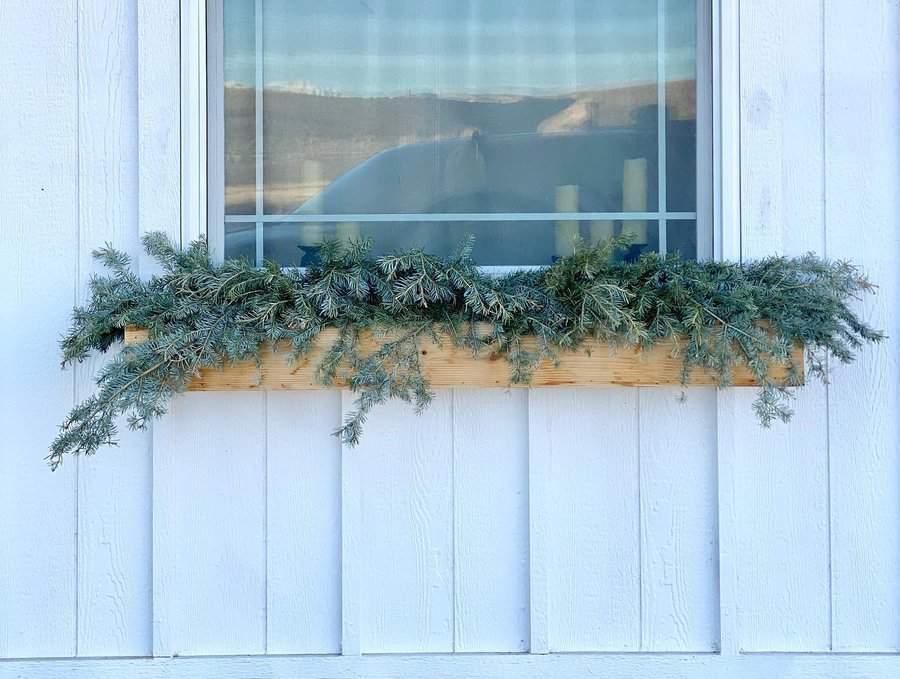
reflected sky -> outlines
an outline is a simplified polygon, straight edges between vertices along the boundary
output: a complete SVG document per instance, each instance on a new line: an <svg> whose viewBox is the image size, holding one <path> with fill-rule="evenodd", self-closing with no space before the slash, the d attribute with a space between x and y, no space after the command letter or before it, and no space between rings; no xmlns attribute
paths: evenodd
<svg viewBox="0 0 900 679"><path fill-rule="evenodd" d="M263 0L264 79L266 86L334 96L393 96L432 93L443 96L552 95L575 91L655 82L657 73L657 0ZM225 82L253 85L255 71L253 17L254 0L226 0L225 25ZM667 74L670 80L693 79L695 47L694 0L666 0Z"/></svg>
<svg viewBox="0 0 900 679"><path fill-rule="evenodd" d="M691 213L695 207L696 84L696 0L663 0L665 49L659 53L658 0L262 0L263 107L257 106L255 0L225 0L225 214L257 215L257 175L263 170L261 215L360 215L345 223L268 222L259 235L253 222L229 224L225 232L227 256L256 257L258 235L265 255L295 265L297 256L312 257L322 237L372 237L378 252L416 246L449 253L466 233L478 233L478 259L485 264L541 264L571 249L571 230L590 240L626 231L640 233L635 249L656 249L658 223L654 220L516 220L509 217L523 214L654 212L659 211L660 179L664 174L669 208ZM368 221L367 215L506 215L505 221ZM661 56L665 63L666 115L659 117L658 70ZM661 130L666 130L666 167L659 173ZM694 225L684 227L682 250L692 248ZM262 114L261 154L257 154L257 111Z"/></svg>

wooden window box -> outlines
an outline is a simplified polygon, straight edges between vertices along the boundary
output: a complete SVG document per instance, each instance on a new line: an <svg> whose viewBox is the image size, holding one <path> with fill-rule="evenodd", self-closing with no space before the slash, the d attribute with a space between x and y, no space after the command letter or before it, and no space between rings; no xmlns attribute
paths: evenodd
<svg viewBox="0 0 900 679"><path fill-rule="evenodd" d="M510 366L502 355L496 354L473 358L469 349L455 346L449 338L440 346L423 339L421 345L423 371L433 387L509 387L574 386L656 386L681 384L682 359L671 355L671 346L661 344L648 351L621 348L612 354L605 344L599 345L589 354L583 351L560 353L558 366L546 361L536 369L529 384L509 384ZM324 351L337 338L338 330L329 327L320 333L321 341L307 354L292 365L288 363L286 352L264 348L260 366L252 361L239 362L222 370L206 368L188 386L191 391L256 390L290 390L323 389L343 386L339 381L329 388L317 382L315 373ZM702 386L718 385L718 377L708 370L694 369L688 384ZM757 382L745 365L735 367L731 386L758 386ZM146 340L146 329L128 327L125 334L125 343L130 344ZM781 364L771 366L772 377L777 381L785 380L787 371ZM798 345L793 352L794 361L803 369L803 347ZM362 339L362 350L374 349L381 344L371 339Z"/></svg>

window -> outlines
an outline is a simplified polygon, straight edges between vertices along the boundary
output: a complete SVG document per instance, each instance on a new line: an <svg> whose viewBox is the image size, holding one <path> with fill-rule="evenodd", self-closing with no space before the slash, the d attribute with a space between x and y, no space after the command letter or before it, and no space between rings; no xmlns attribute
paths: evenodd
<svg viewBox="0 0 900 679"><path fill-rule="evenodd" d="M707 0L221 0L210 14L208 83L210 142L210 232L224 256L302 266L315 261L318 243L327 238L371 238L376 254L416 246L441 254L452 252L467 234L475 234L475 260L484 265L541 265L571 251L576 237L592 242L625 232L634 240L627 258L649 249L703 257L711 256L710 191L710 42Z"/></svg>

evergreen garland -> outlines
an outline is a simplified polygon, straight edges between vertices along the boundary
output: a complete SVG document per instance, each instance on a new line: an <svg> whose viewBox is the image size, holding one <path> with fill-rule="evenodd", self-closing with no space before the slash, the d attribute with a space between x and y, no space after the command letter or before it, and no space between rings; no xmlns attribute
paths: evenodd
<svg viewBox="0 0 900 679"><path fill-rule="evenodd" d="M628 244L620 239L594 246L576 244L575 253L547 267L495 277L481 271L470 258L472 242L465 243L456 257L445 259L417 250L372 259L367 242L323 244L319 263L302 271L283 269L273 262L258 269L242 259L211 265L206 244L200 240L181 252L159 232L144 237L144 247L164 271L146 283L131 271L130 257L107 245L93 253L112 273L91 278L89 304L74 309L72 326L62 340L63 366L84 360L92 351L104 352L123 338L126 325L148 328L149 340L122 348L96 375L98 391L71 411L50 448L49 463L54 470L68 453L93 454L101 445L116 444L117 418L125 414L131 429L142 429L165 412L169 401L204 367L222 368L235 361L259 359L263 344L290 343L290 361L308 352L322 329L333 325L340 333L317 368L317 377L326 386L340 377L357 396L355 407L337 433L350 446L358 442L365 419L375 405L393 397L412 402L422 410L433 396L418 362L420 340L446 338L479 354L499 350L510 364L510 382L527 383L534 368L542 359L554 360L561 351L580 350L588 339L642 349L683 336L679 350L685 383L694 367L710 368L726 387L736 364L745 363L761 384L754 408L762 425L790 418L788 387L801 381L790 350L797 341L806 347L810 374L825 380L825 355L848 363L863 342L878 342L884 337L856 315L848 303L873 285L850 263L826 261L810 254L796 258L774 257L752 263L698 262L648 253L631 263L614 262L613 252ZM364 355L358 342L362 331L372 331L382 342L379 350ZM788 365L788 383L775 382L768 373L771 360ZM527 336L537 337L537 349L527 350L521 341Z"/></svg>

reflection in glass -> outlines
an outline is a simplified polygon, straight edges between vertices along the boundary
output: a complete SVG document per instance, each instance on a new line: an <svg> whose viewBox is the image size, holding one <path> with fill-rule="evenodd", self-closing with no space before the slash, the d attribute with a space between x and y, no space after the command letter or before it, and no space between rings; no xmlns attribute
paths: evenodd
<svg viewBox="0 0 900 679"><path fill-rule="evenodd" d="M682 259L697 259L697 245L696 220L672 220L667 222L667 253L677 253Z"/></svg>
<svg viewBox="0 0 900 679"><path fill-rule="evenodd" d="M252 79L247 83L241 81L245 73L247 57L254 58L254 0L227 0L224 5L224 77L226 82L224 124L225 149L224 168L225 185L224 190L225 214L255 214L255 159L256 155L255 130L255 92Z"/></svg>
<svg viewBox="0 0 900 679"><path fill-rule="evenodd" d="M666 106L666 162L667 210L677 212L690 212L696 210L696 139L697 135L696 112L697 107L696 94L696 0L665 0Z"/></svg>
<svg viewBox="0 0 900 679"><path fill-rule="evenodd" d="M464 1L424 0L390 2L266 0L263 4L264 165L266 213L517 212L550 212L556 185L580 185L580 211L621 211L620 181L624 160L643 157L649 163L648 208L656 210L657 108L657 0L568 0L558 3L535 0ZM243 24L226 22L226 98L242 108L255 84L254 40L229 40L228 32L252 32L252 15ZM674 49L665 62L673 90L693 90L684 83L693 77L693 54L682 45L694 43L691 2L670 0L677 5L666 19ZM246 14L251 0L228 0ZM250 185L255 172L249 167L239 175ZM229 135L226 146L237 144L236 136Z"/></svg>
<svg viewBox="0 0 900 679"><path fill-rule="evenodd" d="M243 259L256 265L256 228L255 223L237 222L231 223L225 222L225 259Z"/></svg>
<svg viewBox="0 0 900 679"><path fill-rule="evenodd" d="M549 265L560 256L573 253L575 238L594 244L622 233L625 226L622 220L510 220L505 221L434 221L372 222L270 223L263 226L263 240L266 259L273 260L284 266L307 266L316 262L319 247L324 240L372 239L374 257L409 248L421 248L433 253L448 256L453 255L468 235L475 236L473 258L481 264L499 266ZM243 257L252 262L255 256L256 226L252 223L226 223L225 248L227 258ZM617 255L617 259L634 259L643 252L656 250L658 246L658 223L650 220L647 224L647 240Z"/></svg>
<svg viewBox="0 0 900 679"><path fill-rule="evenodd" d="M418 244L440 252L444 242L458 242L462 221L367 223L366 215L471 214L504 215L495 222L471 222L484 239L491 228L503 230L507 253L492 245L486 249L513 264L547 262L576 229L586 238L613 230L631 234L639 250L657 242L656 219L559 220L515 223L514 214L659 212L660 174L659 76L666 80L665 172L669 210L695 211L695 0L664 0L664 27L659 26L659 0L330 0L264 0L259 45L255 39L254 0L225 0L226 215L254 214L256 162L263 167L263 215L349 215L346 224L403 248ZM298 244L337 227L332 223L281 223L268 219L263 244L267 257L276 232L291 232ZM255 97L261 88L262 136L255 144ZM665 36L664 73L659 73L659 31ZM261 81L257 69L257 50L262 56ZM253 231L249 224L234 232Z"/></svg>

